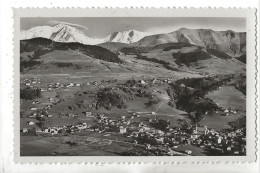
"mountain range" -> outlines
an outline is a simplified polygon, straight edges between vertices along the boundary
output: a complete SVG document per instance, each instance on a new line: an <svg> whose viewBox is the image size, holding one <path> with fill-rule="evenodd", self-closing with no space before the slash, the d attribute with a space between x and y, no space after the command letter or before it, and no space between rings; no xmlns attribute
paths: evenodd
<svg viewBox="0 0 260 173"><path fill-rule="evenodd" d="M94 45L107 42L114 42L127 43L129 44L138 41L146 36L151 35L151 33L144 32L133 30L126 31L120 32L115 32L105 38L93 38L89 36L87 32L83 29L79 27L72 26L67 24L66 24L61 23L54 26L39 26L32 28L28 30L22 30L20 36L20 40L26 40L40 37L50 39L57 42L78 42L83 44Z"/></svg>
<svg viewBox="0 0 260 173"><path fill-rule="evenodd" d="M216 49L228 53L236 54L239 53L246 53L246 32L235 32L230 30L226 31L216 31L209 29L190 29L182 28L176 31L168 33L157 34L153 35L150 33L133 30L119 32L115 32L108 36L104 38L93 38L88 35L87 31L75 26L62 23L53 26L39 26L32 28L28 30L22 30L20 36L20 40L27 40L32 38L36 38L40 37L45 38L52 40L56 42L76 42L89 45L95 45L109 42L124 43L129 44L132 46L153 46L168 43L186 43L194 45L205 48Z"/></svg>

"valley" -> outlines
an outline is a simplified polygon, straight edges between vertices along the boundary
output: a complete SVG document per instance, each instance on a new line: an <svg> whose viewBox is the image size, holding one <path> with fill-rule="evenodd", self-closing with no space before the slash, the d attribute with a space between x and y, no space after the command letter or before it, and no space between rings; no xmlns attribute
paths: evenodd
<svg viewBox="0 0 260 173"><path fill-rule="evenodd" d="M132 155L136 156L153 155L157 156L166 155L172 156L181 155L246 155L245 144L246 97L245 93L246 83L246 62L239 57L246 52L236 42L231 46L218 44L213 46L208 42L203 43L190 36L185 37L186 29L171 34L159 36L160 41L153 41L154 37L148 35L138 41L127 43L106 42L95 45L89 45L73 42L62 42L44 38L33 38L20 41L20 122L21 156L40 156L83 155L87 156L96 155ZM237 38L239 34L232 36ZM176 37L177 41L172 40Z"/></svg>

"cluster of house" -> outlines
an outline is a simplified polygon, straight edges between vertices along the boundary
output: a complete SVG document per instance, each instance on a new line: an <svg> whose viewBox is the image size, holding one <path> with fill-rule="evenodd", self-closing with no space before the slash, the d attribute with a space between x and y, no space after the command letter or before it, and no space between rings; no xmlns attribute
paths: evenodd
<svg viewBox="0 0 260 173"><path fill-rule="evenodd" d="M22 83L20 84L23 84L27 86L33 87L33 85L37 84L41 84L41 82L39 78L35 77L29 79L25 79L20 82Z"/></svg>
<svg viewBox="0 0 260 173"><path fill-rule="evenodd" d="M55 134L74 133L83 130L91 131L100 133L109 132L113 132L126 135L126 137L133 139L136 144L144 144L148 145L147 150L152 150L153 146L160 147L166 146L172 148L172 149L177 148L182 145L191 145L203 148L206 148L217 151L221 153L227 153L235 155L240 155L245 154L246 150L246 135L245 128L237 129L235 131L219 132L212 129L208 129L207 126L201 126L197 125L184 128L174 127L176 128L171 128L168 124L165 131L163 131L151 126L151 124L157 119L149 119L148 123L146 122L135 121L134 119L139 117L143 114L148 114L153 115L153 112L131 112L132 116L129 118L122 116L118 119L114 120L103 114L98 114L96 117L96 122L88 125L85 123L81 123L77 125L73 126L64 126L44 128L36 128L35 131L37 133L44 133ZM91 112L85 112L84 115L91 116ZM23 129L22 132L27 133L29 129ZM191 154L193 151L187 150L186 154ZM35 125L32 121L29 125Z"/></svg>
<svg viewBox="0 0 260 173"><path fill-rule="evenodd" d="M88 111L84 111L80 114L76 113L70 113L72 112L68 113L59 113L59 115L57 116L62 117L75 117L82 116L93 117L95 116L92 116L92 113Z"/></svg>
<svg viewBox="0 0 260 173"><path fill-rule="evenodd" d="M239 111L238 109L234 110L233 110L229 107L230 108L226 109L222 107L220 107L221 112L222 111L221 115L224 116L228 116L232 114L236 114L240 112ZM219 111L215 112L218 113L218 112ZM217 104L218 106L218 103Z"/></svg>
<svg viewBox="0 0 260 173"><path fill-rule="evenodd" d="M172 148L177 148L182 145L191 145L203 148L208 148L217 151L221 153L227 153L235 155L242 155L246 153L246 145L245 130L244 128L238 129L233 132L218 132L213 129L208 129L207 126L199 126L191 126L188 128L183 129L181 128L169 128L169 131L165 132L149 127L145 127L139 130L139 132L132 132L129 137L134 137L138 141L141 137L141 139L145 137L145 142L149 146L147 149L151 150L153 145L156 146L160 145L165 146L165 145ZM191 154L193 151L187 150L186 154ZM141 142L144 143L144 141Z"/></svg>
<svg viewBox="0 0 260 173"><path fill-rule="evenodd" d="M37 100L33 101L32 104L34 106L30 107L31 112L32 111L34 112L30 115L28 116L31 118L36 117L38 111L39 112L45 111L52 109L53 105L54 104L55 104L61 101L60 99L52 97L48 98L48 101L44 102L41 102L41 103ZM39 104L40 104L42 105L39 106L35 106ZM49 117L51 117L51 115L46 116Z"/></svg>
<svg viewBox="0 0 260 173"><path fill-rule="evenodd" d="M173 78L160 79L156 79L156 78L152 80L152 83L155 84L156 83L160 84L164 84L164 83L168 84L172 83Z"/></svg>
<svg viewBox="0 0 260 173"><path fill-rule="evenodd" d="M45 128L35 128L35 127L31 129L25 128L22 129L21 132L26 133L33 131L36 133L41 134L49 134L54 135L58 134L73 133L83 130L87 129L89 126L88 127L87 123L80 123L76 125L62 126L57 126ZM33 125L36 123L30 122L29 121L29 125Z"/></svg>
<svg viewBox="0 0 260 173"><path fill-rule="evenodd" d="M42 93L43 92L50 91L54 89L58 89L63 88L61 89L70 88L76 87L80 87L84 84L76 83L74 83L72 82L64 84L58 82L56 83L49 83L47 86L47 88L41 88ZM83 85L96 85L96 86L100 84L99 82L95 81L93 82L88 82Z"/></svg>
<svg viewBox="0 0 260 173"><path fill-rule="evenodd" d="M154 78L154 79L147 81L143 80L143 79L139 81L139 84L144 85L149 84L147 83L158 84L168 84L172 83L173 78L158 79Z"/></svg>
<svg viewBox="0 0 260 173"><path fill-rule="evenodd" d="M167 132L154 128L142 122L138 123L136 122L132 123L130 119L134 119L134 115L127 121L123 115L120 120L111 120L106 116L101 115L98 119L99 119L98 123L102 124L104 128L102 129L97 127L94 131L104 132L112 126L119 128L119 133L123 134L127 134L127 137L135 139L135 142L138 143L138 140L143 138L148 139L146 142L142 141L141 144L146 143L152 145L152 144L161 145L167 145L173 148L177 148L181 145L192 145L203 148L209 148L223 153L227 152L232 154L237 155L245 154L246 150L245 140L246 142L245 133L245 128L239 129L233 132L218 132L213 129L208 129L207 126L191 126L187 128L168 128ZM185 153L190 154L193 152L189 150ZM132 113L139 117L141 114Z"/></svg>
<svg viewBox="0 0 260 173"><path fill-rule="evenodd" d="M79 87L82 85L79 83L72 83L72 82L64 84L58 82L56 83L50 83L48 84L46 89L42 88L41 91L43 92L47 91L51 91L51 90L55 89L64 88L62 89L75 87Z"/></svg>

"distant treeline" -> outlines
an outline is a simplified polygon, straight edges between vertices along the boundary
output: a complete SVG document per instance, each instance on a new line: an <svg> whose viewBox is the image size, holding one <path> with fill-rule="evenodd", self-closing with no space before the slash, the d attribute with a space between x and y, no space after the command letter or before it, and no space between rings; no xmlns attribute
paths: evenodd
<svg viewBox="0 0 260 173"><path fill-rule="evenodd" d="M41 97L41 90L37 88L36 89L28 88L30 87L24 89L20 89L20 99L30 100Z"/></svg>
<svg viewBox="0 0 260 173"><path fill-rule="evenodd" d="M207 49L207 52L210 54L222 59L230 59L233 58L224 52L220 51L216 49Z"/></svg>
<svg viewBox="0 0 260 173"><path fill-rule="evenodd" d="M163 48L163 51L169 51L173 49L181 49L179 48L194 46L192 44L184 43L174 43L174 45L172 45L168 47L167 46L164 50Z"/></svg>
<svg viewBox="0 0 260 173"><path fill-rule="evenodd" d="M53 64L60 68L67 68L72 67L76 69L78 69L82 68L80 65L71 63L63 62L56 62Z"/></svg>
<svg viewBox="0 0 260 173"><path fill-rule="evenodd" d="M137 46L135 47L125 47L119 50L126 55L136 55L144 53L147 53L150 49L151 51L151 47L147 46L149 47L145 46L147 47Z"/></svg>
<svg viewBox="0 0 260 173"><path fill-rule="evenodd" d="M170 63L159 59L153 58L147 58L147 56L143 56L138 54L135 58L151 62L157 63L163 65L164 67L165 68L169 70L177 71L178 69L175 68L170 65Z"/></svg>
<svg viewBox="0 0 260 173"><path fill-rule="evenodd" d="M176 83L180 85L183 84L186 86L191 87L197 89L203 90L206 93L203 95L207 94L207 92L218 89L218 87L222 85L227 82L230 82L233 77L233 75L229 75L225 76L217 76L213 77L195 78L185 78L177 80Z"/></svg>

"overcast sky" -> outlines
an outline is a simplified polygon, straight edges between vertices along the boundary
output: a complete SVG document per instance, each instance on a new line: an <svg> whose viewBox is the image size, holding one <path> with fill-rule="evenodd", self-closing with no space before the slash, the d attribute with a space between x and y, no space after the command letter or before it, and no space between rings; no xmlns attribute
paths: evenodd
<svg viewBox="0 0 260 173"><path fill-rule="evenodd" d="M21 18L21 30L26 30L36 26L40 26L47 25L52 26L59 23L63 22L72 24L79 25L86 29L89 36L99 38L103 38L116 31L122 31L134 29L140 31L150 32L154 34L161 33L167 33L172 32L181 28L196 29L210 29L214 30L219 31L231 30L239 32L246 32L246 18L205 18L175 17L162 17L158 18L154 17L137 17L133 18L123 17L105 17L99 18L91 17L59 18L51 18L35 17L33 18Z"/></svg>

